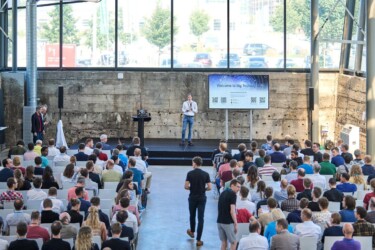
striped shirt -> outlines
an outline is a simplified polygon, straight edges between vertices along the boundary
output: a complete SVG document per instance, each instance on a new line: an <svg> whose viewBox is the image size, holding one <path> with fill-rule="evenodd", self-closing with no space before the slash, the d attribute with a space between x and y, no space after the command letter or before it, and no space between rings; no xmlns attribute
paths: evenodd
<svg viewBox="0 0 375 250"><path fill-rule="evenodd" d="M273 165L264 165L263 167L258 169L259 176L260 175L272 175L274 171L277 171L277 168L272 166Z"/></svg>

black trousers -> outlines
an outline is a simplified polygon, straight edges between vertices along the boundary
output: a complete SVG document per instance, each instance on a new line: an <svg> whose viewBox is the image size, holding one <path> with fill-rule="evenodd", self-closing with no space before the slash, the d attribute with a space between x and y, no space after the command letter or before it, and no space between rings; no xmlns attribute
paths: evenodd
<svg viewBox="0 0 375 250"><path fill-rule="evenodd" d="M196 217L196 213L198 210L198 219L197 236L196 240L201 240L201 238L203 230L204 218L204 214L206 202L206 196L201 196L203 197L189 197L189 202L190 222L190 230L195 233Z"/></svg>

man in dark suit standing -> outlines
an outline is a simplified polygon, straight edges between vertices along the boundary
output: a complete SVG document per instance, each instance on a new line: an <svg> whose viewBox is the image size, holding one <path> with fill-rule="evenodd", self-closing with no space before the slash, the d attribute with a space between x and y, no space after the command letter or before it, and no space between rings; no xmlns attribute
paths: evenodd
<svg viewBox="0 0 375 250"><path fill-rule="evenodd" d="M41 113L41 108L39 105L36 109L36 112L32 115L31 119L31 123L32 127L31 131L33 135L33 139L34 145L38 139L43 141L43 136L45 132L44 130L44 126L43 119Z"/></svg>

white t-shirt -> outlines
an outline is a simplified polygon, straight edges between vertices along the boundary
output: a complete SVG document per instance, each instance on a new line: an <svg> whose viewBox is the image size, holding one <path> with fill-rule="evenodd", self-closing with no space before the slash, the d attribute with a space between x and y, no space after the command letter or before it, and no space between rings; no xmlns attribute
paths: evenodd
<svg viewBox="0 0 375 250"><path fill-rule="evenodd" d="M127 210L128 214L128 218L125 222L126 225L133 228L133 231L135 235L138 231L138 222L136 217L132 212L128 211ZM112 223L113 223L117 222L116 217L118 211L113 215L112 219Z"/></svg>

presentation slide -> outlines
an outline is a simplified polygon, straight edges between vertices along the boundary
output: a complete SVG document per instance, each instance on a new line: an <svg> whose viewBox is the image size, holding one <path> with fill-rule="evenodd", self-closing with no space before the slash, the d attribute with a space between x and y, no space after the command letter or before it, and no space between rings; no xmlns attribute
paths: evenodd
<svg viewBox="0 0 375 250"><path fill-rule="evenodd" d="M269 75L233 75L213 74L208 76L209 88L209 109L269 109Z"/></svg>

